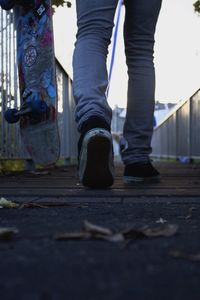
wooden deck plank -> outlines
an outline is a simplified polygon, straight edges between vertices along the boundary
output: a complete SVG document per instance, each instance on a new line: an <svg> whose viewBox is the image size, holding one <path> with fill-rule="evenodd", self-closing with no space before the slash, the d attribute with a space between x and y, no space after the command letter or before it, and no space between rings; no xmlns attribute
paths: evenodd
<svg viewBox="0 0 200 300"><path fill-rule="evenodd" d="M116 169L116 175L115 182L112 188L99 190L87 189L80 184L77 177L77 170L75 166L66 167L51 169L44 171L33 173L19 172L21 173L14 173L0 174L0 196L23 197L36 196L47 197L64 197L67 199L80 197L87 198L92 198L96 197L103 198L120 198L151 197L200 197L200 166L192 164L168 163L158 163L157 161L156 166L161 174L161 181L160 183L125 185L122 180L123 170L122 165L118 165Z"/></svg>

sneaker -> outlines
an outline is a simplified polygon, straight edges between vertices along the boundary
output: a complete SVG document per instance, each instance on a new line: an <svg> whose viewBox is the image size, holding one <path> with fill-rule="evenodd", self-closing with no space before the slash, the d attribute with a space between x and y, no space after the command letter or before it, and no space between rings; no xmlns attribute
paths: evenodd
<svg viewBox="0 0 200 300"><path fill-rule="evenodd" d="M114 168L113 159L112 138L111 134L108 129L96 127L89 130L81 135L78 146L79 150L79 164L78 169L79 177L80 181L84 186L92 188L106 188L112 185L114 181ZM94 124L93 120L90 124Z"/></svg>
<svg viewBox="0 0 200 300"><path fill-rule="evenodd" d="M152 162L136 162L138 163L133 163L125 166L124 174L123 179L124 183L128 183L149 182L159 182L160 180L160 176L159 172L155 169L151 163Z"/></svg>

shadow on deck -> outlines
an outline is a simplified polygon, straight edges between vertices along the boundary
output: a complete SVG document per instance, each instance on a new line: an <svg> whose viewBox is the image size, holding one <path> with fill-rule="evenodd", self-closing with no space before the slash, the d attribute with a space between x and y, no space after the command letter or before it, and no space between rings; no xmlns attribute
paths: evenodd
<svg viewBox="0 0 200 300"><path fill-rule="evenodd" d="M28 208L14 209L0 209L0 215L1 227L16 227L19 232L16 237L8 241L0 241L0 254L2 258L0 266L0 287L2 300L13 299L27 300L41 299L58 300L62 299L77 300L120 300L125 299L166 300L199 300L200 290L200 270L199 266L200 256L200 165L196 165L173 163L155 163L162 175L162 183L148 184L139 184L132 187L126 186L122 183L123 170L121 166L116 167L116 181L112 188L107 190L88 190L82 187L77 180L75 167L68 167L49 170L43 174L13 173L0 175L0 197L21 203L35 203ZM117 242L112 243L105 240L85 239L58 241L54 238L55 233L72 232L78 232L82 229L84 220L109 228L116 232L132 227L137 228L145 227L154 228L168 224L175 224L178 229L177 233L169 237L146 238L141 236L135 236L122 243Z"/></svg>

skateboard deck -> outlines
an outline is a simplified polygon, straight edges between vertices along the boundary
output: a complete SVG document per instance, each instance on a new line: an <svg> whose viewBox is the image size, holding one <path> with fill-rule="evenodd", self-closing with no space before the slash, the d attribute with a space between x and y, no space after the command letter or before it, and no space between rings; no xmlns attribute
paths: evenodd
<svg viewBox="0 0 200 300"><path fill-rule="evenodd" d="M58 160L60 152L60 144L57 120L57 99L56 76L53 33L52 10L50 0L23 1L28 3L28 6L17 5L14 7L15 23L17 35L17 56L20 96L20 108L21 114L19 119L20 123L20 133L24 145L31 157L36 164L45 165L53 164ZM37 105L38 101L46 106L43 112Z"/></svg>

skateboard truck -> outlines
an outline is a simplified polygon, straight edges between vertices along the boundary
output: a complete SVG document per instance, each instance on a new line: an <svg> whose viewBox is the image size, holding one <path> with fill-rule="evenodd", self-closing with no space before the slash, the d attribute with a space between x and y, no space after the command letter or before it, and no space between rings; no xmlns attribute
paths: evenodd
<svg viewBox="0 0 200 300"><path fill-rule="evenodd" d="M45 101L39 100L35 100L37 101L29 101L24 102L22 106L19 110L15 108L6 110L4 116L6 121L11 124L18 122L21 119L19 118L28 114L36 115L45 113L46 112L48 107Z"/></svg>

